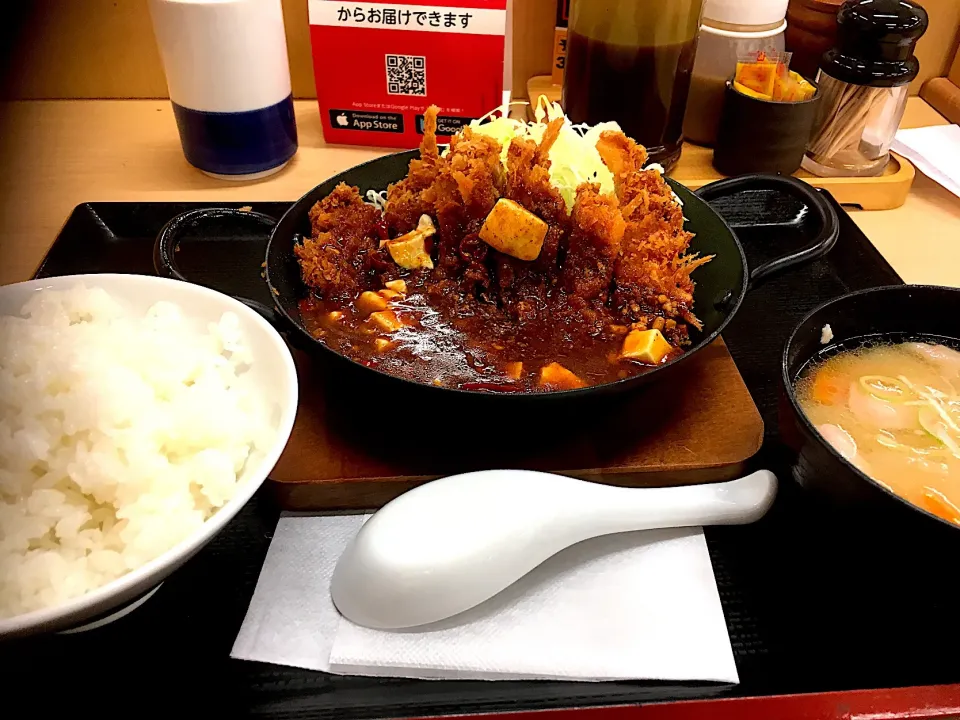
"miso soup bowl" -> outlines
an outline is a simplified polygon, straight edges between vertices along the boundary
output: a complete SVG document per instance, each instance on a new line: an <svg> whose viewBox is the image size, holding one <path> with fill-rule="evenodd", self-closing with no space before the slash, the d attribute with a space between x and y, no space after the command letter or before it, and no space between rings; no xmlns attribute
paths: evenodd
<svg viewBox="0 0 960 720"><path fill-rule="evenodd" d="M907 502L859 470L841 456L819 433L800 407L795 390L795 383L807 366L842 349L857 347L865 343L921 341L958 346L960 342L960 289L936 286L899 285L881 287L855 292L832 300L811 311L793 331L786 343L782 358L781 393L779 413L781 436L792 452L791 476L803 487L834 508L871 523L882 523L885 529L924 529L950 533L960 540L960 527ZM833 337L827 340L823 330L829 324Z"/></svg>

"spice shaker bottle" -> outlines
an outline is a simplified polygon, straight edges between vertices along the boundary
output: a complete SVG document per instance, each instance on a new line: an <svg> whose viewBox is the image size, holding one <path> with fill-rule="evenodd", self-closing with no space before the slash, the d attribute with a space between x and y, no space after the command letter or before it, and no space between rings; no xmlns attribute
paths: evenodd
<svg viewBox="0 0 960 720"><path fill-rule="evenodd" d="M281 169L297 151L297 140L281 0L150 0L149 7L186 160L207 174L224 179L248 180L266 176Z"/></svg>
<svg viewBox="0 0 960 720"><path fill-rule="evenodd" d="M625 133L646 147L652 160L668 169L679 158L682 141L682 129L703 0L571 0L563 99L565 112L573 123L594 123L616 121Z"/></svg>
<svg viewBox="0 0 960 720"><path fill-rule="evenodd" d="M724 100L726 82L734 73L739 58L759 50L784 51L784 35L787 25L785 18L788 0L705 0L702 20L683 127L684 136L688 140L701 145L711 146L716 142L717 131Z"/></svg>
<svg viewBox="0 0 960 720"><path fill-rule="evenodd" d="M803 161L803 168L819 176L874 176L882 173L889 159L889 151L903 114L908 94L908 84L918 75L919 63L914 54L915 44L928 27L927 12L912 0L849 0L842 5L838 15L837 47L824 54L818 79L821 99L814 125L814 130Z"/></svg>

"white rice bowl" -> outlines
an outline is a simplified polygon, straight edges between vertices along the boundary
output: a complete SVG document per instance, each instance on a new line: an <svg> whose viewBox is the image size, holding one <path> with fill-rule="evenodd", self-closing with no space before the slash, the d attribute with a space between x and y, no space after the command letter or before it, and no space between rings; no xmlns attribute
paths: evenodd
<svg viewBox="0 0 960 720"><path fill-rule="evenodd" d="M238 512L276 463L292 428L297 398L296 374L289 351L277 333L250 308L224 295L188 283L144 276L96 275L39 280L0 288L0 636L63 628L94 618L148 590L190 557Z"/></svg>

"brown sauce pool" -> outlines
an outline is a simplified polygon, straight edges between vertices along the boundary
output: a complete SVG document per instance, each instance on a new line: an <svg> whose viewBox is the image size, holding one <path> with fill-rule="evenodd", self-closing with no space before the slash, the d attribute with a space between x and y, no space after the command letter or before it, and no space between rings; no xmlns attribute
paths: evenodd
<svg viewBox="0 0 960 720"><path fill-rule="evenodd" d="M655 366L619 358L627 328L609 311L597 313L592 323L583 323L580 316L555 312L549 301L533 319L521 324L510 321L498 307L477 302L462 303L463 299L429 297L428 290L407 278L408 294L392 300L388 307L404 325L391 333L381 330L354 303L328 302L312 296L300 301L301 319L309 332L339 354L387 374L427 384L465 390L495 392L541 392L608 383L647 372ZM541 380L541 369L557 362L580 379L580 385L544 385ZM661 361L666 362L683 352L677 349Z"/></svg>

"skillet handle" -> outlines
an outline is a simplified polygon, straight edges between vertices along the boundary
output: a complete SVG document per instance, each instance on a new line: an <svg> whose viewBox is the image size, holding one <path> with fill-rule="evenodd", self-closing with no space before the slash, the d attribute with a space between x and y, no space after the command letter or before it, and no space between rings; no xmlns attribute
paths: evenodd
<svg viewBox="0 0 960 720"><path fill-rule="evenodd" d="M276 219L262 213L223 207L213 207L187 211L176 216L166 223L157 236L154 247L154 266L158 275L199 284L205 284L187 277L177 264L176 255L181 240L186 230L204 221L214 221L226 219L240 220L254 228L254 232L261 232L265 235L264 244L264 257L266 242L277 223ZM278 330L282 331L286 329L281 316L274 307L260 300L229 292L210 286L214 289L225 293L243 303L258 313ZM259 266L250 271L259 273L263 270ZM266 283L258 278L258 282L266 289Z"/></svg>
<svg viewBox="0 0 960 720"><path fill-rule="evenodd" d="M790 267L817 259L831 250L839 236L839 218L834 208L823 195L807 183L792 177L772 174L753 174L713 182L697 190L695 194L707 202L723 197L747 191L762 190L778 190L801 200L816 216L821 227L814 240L803 248L758 266L750 272L749 286L754 287L773 275Z"/></svg>

